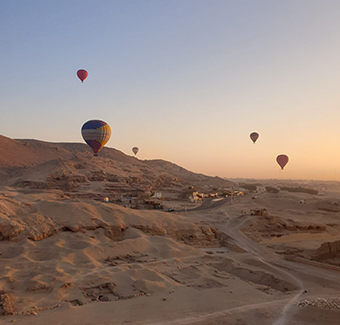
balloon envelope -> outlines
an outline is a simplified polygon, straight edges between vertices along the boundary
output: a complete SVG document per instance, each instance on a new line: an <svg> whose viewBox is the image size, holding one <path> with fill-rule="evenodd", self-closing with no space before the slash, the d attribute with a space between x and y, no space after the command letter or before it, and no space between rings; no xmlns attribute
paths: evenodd
<svg viewBox="0 0 340 325"><path fill-rule="evenodd" d="M105 122L100 120L91 120L89 121L88 121L83 125L81 130L82 136L84 140L91 148L96 156L97 156L97 154L102 148L109 140L111 135L111 129L109 125Z"/></svg>
<svg viewBox="0 0 340 325"><path fill-rule="evenodd" d="M277 162L280 166L282 170L283 170L286 164L288 163L289 159L287 155L281 154L282 155L278 155L276 159Z"/></svg>
<svg viewBox="0 0 340 325"><path fill-rule="evenodd" d="M133 147L132 150L135 155L138 153L139 149L138 147Z"/></svg>
<svg viewBox="0 0 340 325"><path fill-rule="evenodd" d="M88 76L88 72L86 70L82 69L81 69L77 71L77 75L79 79L83 82Z"/></svg>
<svg viewBox="0 0 340 325"><path fill-rule="evenodd" d="M255 144L256 140L259 138L259 134L256 132L254 132L250 134L250 137L254 144Z"/></svg>

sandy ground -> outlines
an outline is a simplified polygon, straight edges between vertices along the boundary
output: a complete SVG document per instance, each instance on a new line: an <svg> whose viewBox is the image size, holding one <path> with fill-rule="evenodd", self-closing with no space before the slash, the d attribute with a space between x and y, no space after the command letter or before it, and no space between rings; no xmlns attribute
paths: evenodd
<svg viewBox="0 0 340 325"><path fill-rule="evenodd" d="M302 307L297 304L306 300L311 302L319 298L331 300L339 297L340 281L337 252L318 251L322 243L340 240L339 212L330 212L319 208L337 198L332 195L313 196L305 194L259 194L256 200L248 196L207 201L200 207L177 201L178 207L187 207L186 211L170 213L157 211L139 211L88 199L69 199L57 190L26 190L3 186L0 193L1 214L0 229L0 291L2 314L0 323L41 324L182 324L338 324L340 307ZM250 215L250 209L267 208L268 216ZM306 198L306 204L298 204L302 197ZM319 263L311 266L310 261ZM298 262L289 258L299 258Z"/></svg>

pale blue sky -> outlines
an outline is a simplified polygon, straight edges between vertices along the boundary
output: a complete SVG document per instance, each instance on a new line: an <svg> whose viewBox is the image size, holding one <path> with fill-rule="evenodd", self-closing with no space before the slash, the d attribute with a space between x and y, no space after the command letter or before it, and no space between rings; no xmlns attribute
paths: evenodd
<svg viewBox="0 0 340 325"><path fill-rule="evenodd" d="M0 98L1 120L0 134L13 138L30 138L59 142L81 142L80 128L85 121L96 118L106 121L112 127L112 136L108 145L131 155L133 145L141 148L138 156L142 159L159 158L169 160L193 171L225 177L244 177L340 179L339 123L340 119L340 1L318 0L287 0L283 1L263 0L180 0L62 1L0 0ZM290 156L285 172L280 172L274 157L283 153ZM90 73L88 78L82 85L76 76L76 71L82 67ZM253 146L248 135L254 131L260 132L260 139Z"/></svg>

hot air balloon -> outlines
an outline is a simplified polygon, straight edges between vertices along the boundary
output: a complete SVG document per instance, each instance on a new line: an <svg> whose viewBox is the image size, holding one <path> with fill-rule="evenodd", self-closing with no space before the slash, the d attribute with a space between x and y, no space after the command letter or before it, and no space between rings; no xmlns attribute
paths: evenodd
<svg viewBox="0 0 340 325"><path fill-rule="evenodd" d="M259 134L256 132L254 132L250 134L250 137L254 144L255 144L255 143L259 137Z"/></svg>
<svg viewBox="0 0 340 325"><path fill-rule="evenodd" d="M98 153L105 144L109 141L111 134L111 129L109 125L105 122L100 120L92 120L88 121L83 125L81 130L82 136L85 142L90 146L94 153L94 156L98 156Z"/></svg>
<svg viewBox="0 0 340 325"><path fill-rule="evenodd" d="M132 150L135 155L138 153L139 149L138 147L133 147Z"/></svg>
<svg viewBox="0 0 340 325"><path fill-rule="evenodd" d="M77 71L77 75L78 77L81 81L83 84L83 82L88 76L88 72L86 70L82 69L81 69Z"/></svg>
<svg viewBox="0 0 340 325"><path fill-rule="evenodd" d="M283 170L286 164L288 163L289 159L287 155L281 154L282 155L278 155L276 159L277 162L280 166L282 170Z"/></svg>

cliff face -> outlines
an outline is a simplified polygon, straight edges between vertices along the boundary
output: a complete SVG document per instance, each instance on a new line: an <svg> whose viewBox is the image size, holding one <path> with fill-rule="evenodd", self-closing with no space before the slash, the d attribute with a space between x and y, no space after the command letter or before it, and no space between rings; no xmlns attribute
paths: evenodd
<svg viewBox="0 0 340 325"><path fill-rule="evenodd" d="M324 261L322 260L338 257L340 257L340 240L332 242L328 242L321 244L321 246L317 249L316 254L313 258L315 260L320 261Z"/></svg>

